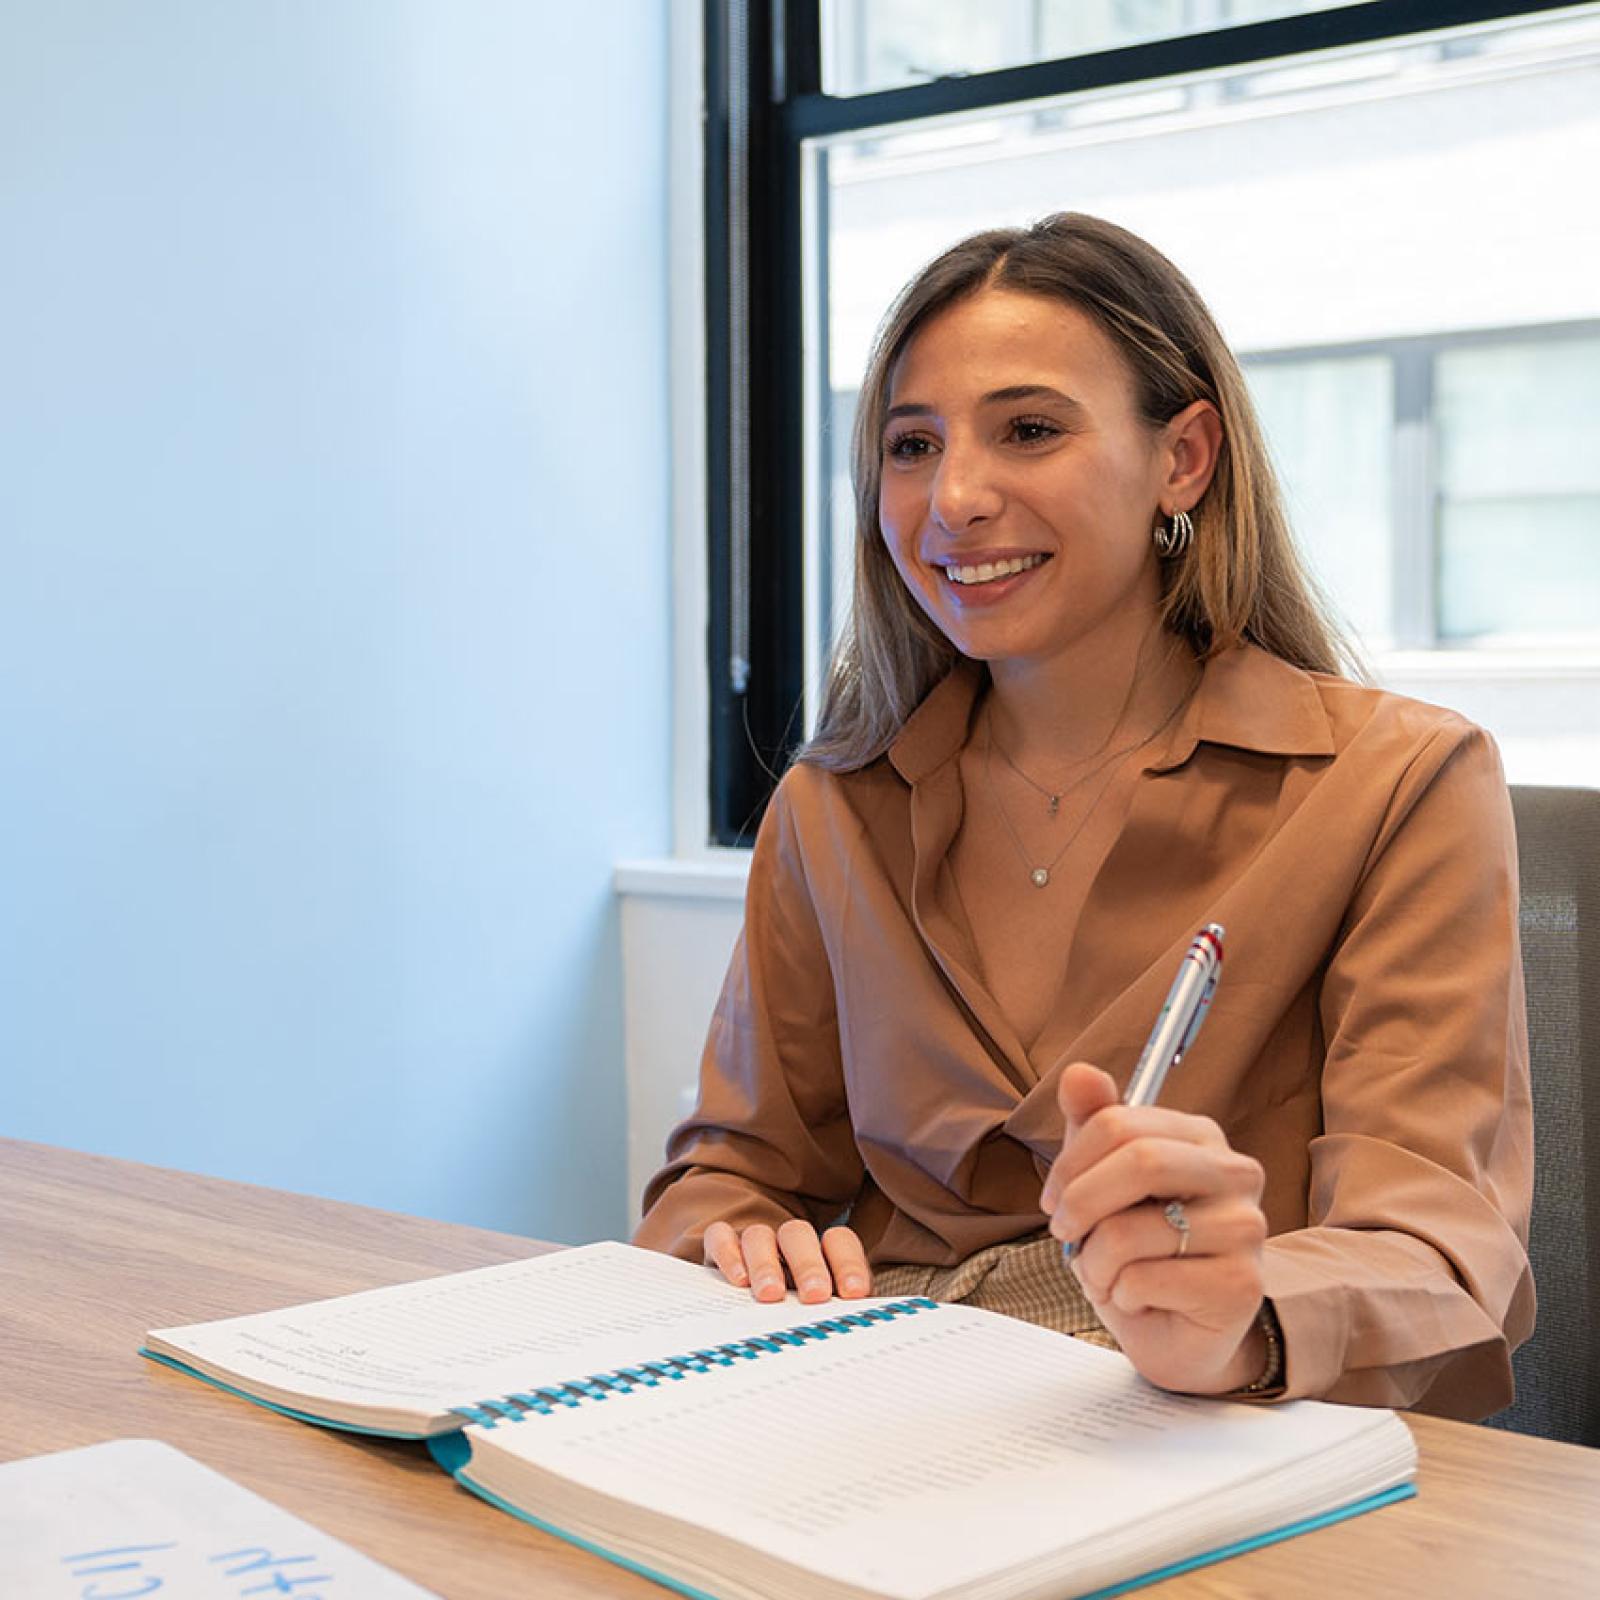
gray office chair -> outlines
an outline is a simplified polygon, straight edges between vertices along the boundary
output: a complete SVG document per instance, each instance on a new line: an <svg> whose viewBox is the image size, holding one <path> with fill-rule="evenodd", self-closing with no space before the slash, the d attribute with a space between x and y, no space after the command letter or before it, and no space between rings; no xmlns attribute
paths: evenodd
<svg viewBox="0 0 1600 1600"><path fill-rule="evenodd" d="M1600 1447L1600 790L1522 787L1512 789L1520 861L1522 950L1528 997L1537 1168L1529 1247L1538 1297L1536 1333L1514 1356L1517 1393L1513 1404L1490 1420L1490 1425Z"/></svg>

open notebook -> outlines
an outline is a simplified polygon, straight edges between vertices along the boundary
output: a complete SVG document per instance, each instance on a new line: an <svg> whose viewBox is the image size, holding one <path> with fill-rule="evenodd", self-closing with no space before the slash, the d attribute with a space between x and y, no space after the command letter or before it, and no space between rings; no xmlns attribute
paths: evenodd
<svg viewBox="0 0 1600 1600"><path fill-rule="evenodd" d="M1393 1413L1304 1402L1264 1407L1175 1396L1146 1385L1123 1357L999 1315L920 1299L760 1305L709 1270L619 1244L602 1244L313 1304L148 1334L145 1354L315 1423L424 1438L461 1484L516 1515L689 1593L724 1600L966 1600L1063 1600L1145 1580L1408 1495L1417 1457L1408 1431Z"/></svg>

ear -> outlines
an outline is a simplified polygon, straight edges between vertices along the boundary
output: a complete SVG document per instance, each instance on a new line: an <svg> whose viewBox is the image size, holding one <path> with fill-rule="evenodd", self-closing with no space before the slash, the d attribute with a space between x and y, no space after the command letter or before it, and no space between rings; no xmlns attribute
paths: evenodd
<svg viewBox="0 0 1600 1600"><path fill-rule="evenodd" d="M1208 400L1197 400L1175 415L1163 429L1167 474L1161 486L1161 505L1164 516L1174 509L1190 510L1208 488L1217 466L1223 439L1221 418L1215 406Z"/></svg>

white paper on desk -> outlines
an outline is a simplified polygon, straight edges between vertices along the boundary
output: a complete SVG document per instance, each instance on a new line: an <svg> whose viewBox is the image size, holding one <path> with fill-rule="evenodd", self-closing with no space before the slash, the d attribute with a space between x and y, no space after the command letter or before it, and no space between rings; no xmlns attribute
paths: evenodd
<svg viewBox="0 0 1600 1600"><path fill-rule="evenodd" d="M0 1464L0 1594L37 1600L239 1600L245 1596L284 1593L308 1600L435 1600L428 1592L167 1444L131 1438Z"/></svg>

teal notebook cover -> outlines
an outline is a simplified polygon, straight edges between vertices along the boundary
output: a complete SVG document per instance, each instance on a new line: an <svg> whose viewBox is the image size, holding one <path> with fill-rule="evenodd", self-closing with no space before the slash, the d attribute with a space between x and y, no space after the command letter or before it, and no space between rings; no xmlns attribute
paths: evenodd
<svg viewBox="0 0 1600 1600"><path fill-rule="evenodd" d="M200 1380L218 1389L295 1420L334 1430L374 1436L419 1441L425 1436L416 1432L378 1429L343 1422L288 1407L257 1397L174 1358L141 1347L138 1353L152 1361Z"/></svg>

